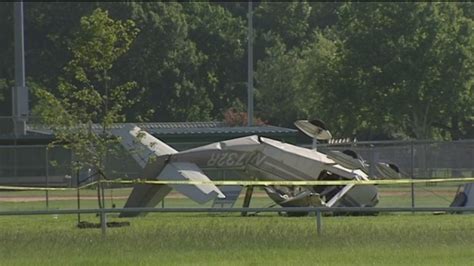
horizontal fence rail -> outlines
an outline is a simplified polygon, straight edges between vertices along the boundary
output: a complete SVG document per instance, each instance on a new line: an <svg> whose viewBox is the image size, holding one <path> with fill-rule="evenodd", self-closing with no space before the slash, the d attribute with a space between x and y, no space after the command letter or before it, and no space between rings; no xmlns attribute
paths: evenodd
<svg viewBox="0 0 474 266"><path fill-rule="evenodd" d="M151 213L220 213L251 212L255 213L264 212L301 212L314 213L316 217L316 228L318 236L322 234L322 213L328 212L337 213L345 213L349 212L356 213L368 213L391 212L442 212L451 213L474 212L474 207L419 207L415 208L411 207L391 207L387 208L367 207L285 207L273 208L268 207L264 208L112 208L90 209L76 209L52 210L0 211L0 216L34 215L87 214L99 214L102 233L105 237L107 225L106 220L107 213L123 213L121 212L132 213L142 212Z"/></svg>
<svg viewBox="0 0 474 266"><path fill-rule="evenodd" d="M410 207L385 207L381 208L377 207L284 207L272 208L268 207L264 208L255 208L251 207L247 208L216 208L186 207L184 208L129 208L77 209L35 210L30 210L0 211L0 216L32 215L75 214L119 213L123 212L132 213L142 212L151 213L230 213L253 212L306 212L310 213L321 212L323 213L328 212L340 213L351 212L358 213L397 212L474 212L474 207L418 207L414 208Z"/></svg>
<svg viewBox="0 0 474 266"><path fill-rule="evenodd" d="M78 189L84 189L100 183L105 184L114 184L133 185L138 184L161 185L230 185L253 186L270 186L274 185L281 186L310 186L347 185L383 185L406 184L448 183L461 183L474 182L474 177L465 177L463 178L438 178L416 179L387 179L365 180L319 180L297 181L265 181L225 180L198 181L188 180L104 180L94 181L82 186L73 188L53 187L37 187L15 186L0 186L0 190L37 191L74 191Z"/></svg>

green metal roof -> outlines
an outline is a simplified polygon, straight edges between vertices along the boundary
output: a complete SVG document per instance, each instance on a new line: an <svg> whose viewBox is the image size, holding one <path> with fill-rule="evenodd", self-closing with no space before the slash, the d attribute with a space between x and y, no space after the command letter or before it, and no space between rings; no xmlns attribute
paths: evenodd
<svg viewBox="0 0 474 266"><path fill-rule="evenodd" d="M151 123L121 123L115 124L110 128L120 128L127 124L135 124L139 127L151 133L161 134L159 135L176 134L229 134L242 133L247 134L270 133L288 133L292 134L297 132L297 130L267 125L261 126L245 126L231 127L222 122L153 122ZM28 134L42 134L51 135L52 131L47 126L39 125L28 125ZM101 130L101 125L93 124L92 129L97 130Z"/></svg>
<svg viewBox="0 0 474 266"><path fill-rule="evenodd" d="M231 127L222 122L154 122L152 123L133 123L165 142L177 150L184 150L219 141L241 137L252 135L257 135L274 139L290 143L296 143L298 131L294 129L265 125L263 126L241 127ZM29 124L27 128L27 135L15 137L13 134L9 135L0 135L0 146L21 145L29 146L34 145L48 145L54 138L53 133L51 129L43 125L39 125ZM112 128L119 128L124 127L127 123L114 124ZM92 128L97 131L101 131L101 125L93 125Z"/></svg>

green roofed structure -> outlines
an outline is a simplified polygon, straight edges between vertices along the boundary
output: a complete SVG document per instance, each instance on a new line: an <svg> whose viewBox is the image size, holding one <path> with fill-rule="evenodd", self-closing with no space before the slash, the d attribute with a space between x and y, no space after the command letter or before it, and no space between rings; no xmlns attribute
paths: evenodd
<svg viewBox="0 0 474 266"><path fill-rule="evenodd" d="M47 145L54 139L53 131L44 125L27 124L26 135L17 135L0 131L0 169L0 184L35 185L66 185L74 181L69 178L72 174L69 167L72 158L70 152L60 148L46 149ZM298 131L294 129L285 128L267 125L250 127L242 126L229 126L223 122L153 122L151 123L134 123L157 138L167 143L177 150L183 150L214 142L252 135L257 135L296 144ZM133 172L135 164L127 162L111 162L114 168L119 167L119 172ZM127 126L131 123L121 123L113 125L112 130ZM51 166L50 161L56 161L59 166ZM93 129L100 130L101 125L93 125Z"/></svg>
<svg viewBox="0 0 474 266"><path fill-rule="evenodd" d="M256 126L229 126L224 122L151 122L149 123L133 123L152 134L156 137L172 145L176 145L177 150L181 147L186 148L222 140L256 134L261 136L268 137L295 144L298 130L268 125ZM41 125L27 124L27 134L15 137L13 134L0 134L0 145L24 144L29 145L47 144L54 139L53 133L46 125ZM111 127L111 129L120 128L131 123L120 123ZM92 128L98 130L102 129L100 125L94 124Z"/></svg>

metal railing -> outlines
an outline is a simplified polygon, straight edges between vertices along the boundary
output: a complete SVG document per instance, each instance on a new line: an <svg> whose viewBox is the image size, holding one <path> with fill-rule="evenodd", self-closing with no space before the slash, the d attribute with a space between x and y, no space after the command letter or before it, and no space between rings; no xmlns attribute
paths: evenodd
<svg viewBox="0 0 474 266"><path fill-rule="evenodd" d="M90 214L98 214L100 217L100 226L103 235L106 235L107 228L106 217L108 213L120 213L124 212L131 213L143 212L148 213L233 213L252 212L256 213L265 212L301 212L314 213L316 218L316 230L318 235L322 235L322 227L323 223L322 218L322 213L377 213L410 212L414 213L419 212L440 212L453 213L474 212L474 207L420 207L416 208L408 207L392 207L388 208L364 207L334 207L330 208L326 207L283 207L279 208L112 208L90 209L74 209L52 210L48 210L0 211L0 216L47 215Z"/></svg>

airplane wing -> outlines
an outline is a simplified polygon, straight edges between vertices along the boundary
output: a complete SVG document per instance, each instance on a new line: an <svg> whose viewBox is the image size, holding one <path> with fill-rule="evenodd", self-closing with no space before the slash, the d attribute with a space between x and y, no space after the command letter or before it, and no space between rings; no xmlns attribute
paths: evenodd
<svg viewBox="0 0 474 266"><path fill-rule="evenodd" d="M166 185L157 185L139 184L134 186L132 191L124 207L124 208L145 207L154 207L173 189ZM119 217L130 217L143 216L148 213L128 212L120 212Z"/></svg>
<svg viewBox="0 0 474 266"><path fill-rule="evenodd" d="M198 166L193 163L185 162L173 162L167 164L156 179L161 180L166 180L189 181L198 181L209 182L210 180L201 170ZM206 202L217 197L220 198L225 198L225 196L215 185L211 184L198 184L194 185L170 185L170 186L191 199L201 204Z"/></svg>
<svg viewBox="0 0 474 266"><path fill-rule="evenodd" d="M157 185L140 184L135 185L124 207L124 208L141 207L155 207L173 188L188 197L199 203L204 203L215 198L225 198L225 196L216 186L207 184L203 185ZM193 163L171 163L166 165L156 179L161 180L178 180L205 181L203 182L210 181L208 177L202 173L200 169ZM120 213L119 217L133 217L141 215L145 213L129 212L124 212Z"/></svg>

